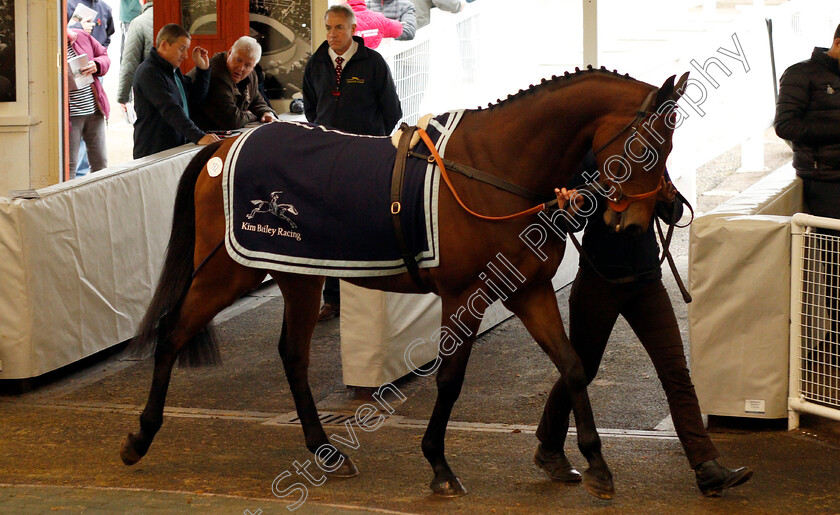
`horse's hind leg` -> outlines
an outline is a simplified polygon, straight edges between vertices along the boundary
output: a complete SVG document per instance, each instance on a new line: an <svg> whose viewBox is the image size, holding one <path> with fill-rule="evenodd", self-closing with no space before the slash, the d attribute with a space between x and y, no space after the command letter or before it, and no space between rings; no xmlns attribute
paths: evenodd
<svg viewBox="0 0 840 515"><path fill-rule="evenodd" d="M422 441L422 449L433 470L435 476L430 485L434 493L446 497L453 497L467 494L466 490L449 466L445 457L445 433L452 409L461 391L467 365L476 333L481 321L463 310L459 313L458 308L464 304L444 298L442 324L439 347L441 356L440 366L436 376L437 390L437 398L434 409ZM460 321L455 330L450 330L453 316Z"/></svg>
<svg viewBox="0 0 840 515"><path fill-rule="evenodd" d="M166 317L161 321L160 336L154 355L154 370L152 384L146 405L140 417L140 430L136 435L129 433L122 443L121 458L125 464L132 465L141 459L147 452L163 421L163 412L173 365L178 355L197 333L207 326L216 314L231 304L245 292L258 286L266 271L244 267L233 262L224 251L216 254L194 279L176 316Z"/></svg>
<svg viewBox="0 0 840 515"><path fill-rule="evenodd" d="M301 422L307 448L321 459L322 454L329 455L321 468L331 477L353 477L359 474L352 460L330 444L317 413L308 378L311 339L317 320L323 283L323 277L271 273L283 293L285 309L282 332L278 344L278 349L295 403L297 413ZM330 445L320 453L317 451L326 445Z"/></svg>
<svg viewBox="0 0 840 515"><path fill-rule="evenodd" d="M595 425L591 407L586 388L587 380L583 365L565 333L554 292L550 282L546 281L518 292L504 304L519 317L534 339L549 356L562 375L560 379L570 395L578 432L578 446L590 465L584 474L584 485L591 494L603 499L611 499L614 494L614 487L611 473L601 453L601 443Z"/></svg>

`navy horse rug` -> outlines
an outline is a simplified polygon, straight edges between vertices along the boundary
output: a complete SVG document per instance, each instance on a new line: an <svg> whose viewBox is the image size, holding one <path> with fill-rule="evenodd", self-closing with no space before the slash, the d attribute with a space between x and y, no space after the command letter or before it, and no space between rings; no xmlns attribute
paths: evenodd
<svg viewBox="0 0 840 515"><path fill-rule="evenodd" d="M353 135L309 123L275 122L241 135L234 144L222 169L226 225L225 246L231 257L242 265L303 274L342 277L384 276L406 272L396 238L390 208L391 178L396 152L389 138ZM420 159L407 158L402 196L401 222L407 244L421 269L439 265L438 211L439 172L435 165ZM446 142L460 119L461 112L450 112L430 121L427 131L439 152L444 156ZM425 144L418 144L426 154Z"/></svg>

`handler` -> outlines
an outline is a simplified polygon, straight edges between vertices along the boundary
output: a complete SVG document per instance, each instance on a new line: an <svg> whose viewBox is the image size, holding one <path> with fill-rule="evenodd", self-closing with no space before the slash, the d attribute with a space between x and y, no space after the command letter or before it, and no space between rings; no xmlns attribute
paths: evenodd
<svg viewBox="0 0 840 515"><path fill-rule="evenodd" d="M678 325L668 294L663 284L652 220L645 233L637 238L607 228L603 218L607 202L600 197L597 208L586 220L579 271L572 287L569 301L570 319L570 341L584 364L588 385L595 378L613 327L620 314L625 318L638 337L649 356L665 391L674 425L691 467L695 471L697 485L704 496L719 496L724 489L739 485L749 480L754 472L744 467L733 470L722 467L716 460L720 455L705 430L698 401L691 381ZM568 394L558 381L550 394L536 434L540 442L534 460L552 479L567 482L581 481L580 475L564 456L563 446L568 429L571 407ZM668 177L666 169L663 187L658 194L655 214L668 224L678 221L682 214L683 205ZM555 190L560 209L565 207L575 190ZM598 167L592 152L585 159L580 172L594 173Z"/></svg>
<svg viewBox="0 0 840 515"><path fill-rule="evenodd" d="M400 101L388 65L379 53L366 47L362 38L353 35L356 30L356 19L353 10L344 3L329 7L325 15L327 39L311 57L304 71L303 92L304 112L308 121L351 133L376 136L388 136L402 116ZM327 320L338 316L340 297L338 278L327 278L325 283L324 304L319 314L319 321Z"/></svg>

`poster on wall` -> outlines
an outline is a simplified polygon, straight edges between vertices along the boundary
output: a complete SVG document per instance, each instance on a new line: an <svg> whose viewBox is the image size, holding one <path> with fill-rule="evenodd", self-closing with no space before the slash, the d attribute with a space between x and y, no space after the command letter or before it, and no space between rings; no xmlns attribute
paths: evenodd
<svg viewBox="0 0 840 515"><path fill-rule="evenodd" d="M16 81L15 58L15 31L14 0L0 0L0 102L12 102L16 101Z"/></svg>
<svg viewBox="0 0 840 515"><path fill-rule="evenodd" d="M259 63L265 75L266 94L272 99L291 98L296 92L302 92L303 74L306 63L311 52L311 0L249 0L249 13L250 35L258 41L262 48L262 56Z"/></svg>

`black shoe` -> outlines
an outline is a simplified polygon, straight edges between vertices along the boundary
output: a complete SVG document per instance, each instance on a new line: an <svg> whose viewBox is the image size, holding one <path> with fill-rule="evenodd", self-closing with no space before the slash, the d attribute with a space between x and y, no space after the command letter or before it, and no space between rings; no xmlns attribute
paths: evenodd
<svg viewBox="0 0 840 515"><path fill-rule="evenodd" d="M582 478L581 474L572 466L562 450L557 452L550 452L543 449L542 444L539 444L535 452L534 459L534 463L546 473L550 479L567 483L580 482Z"/></svg>
<svg viewBox="0 0 840 515"><path fill-rule="evenodd" d="M754 472L751 469L744 467L733 470L728 469L718 464L716 460L710 460L698 465L695 469L696 479L697 485L703 495L707 497L719 496L723 490L743 484L751 478Z"/></svg>
<svg viewBox="0 0 840 515"><path fill-rule="evenodd" d="M340 306L336 304L325 303L320 309L318 317L318 322L329 320L338 317L340 314Z"/></svg>

